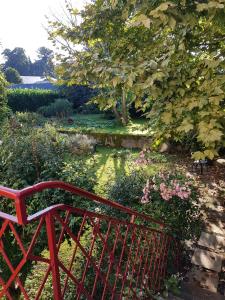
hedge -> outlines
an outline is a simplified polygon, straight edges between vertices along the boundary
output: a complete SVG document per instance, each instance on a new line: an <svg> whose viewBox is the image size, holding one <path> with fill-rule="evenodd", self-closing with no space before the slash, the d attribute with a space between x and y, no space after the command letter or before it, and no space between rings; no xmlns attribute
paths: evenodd
<svg viewBox="0 0 225 300"><path fill-rule="evenodd" d="M37 111L39 107L44 106L46 106L53 102L54 102L54 100L60 97L59 92L50 90L34 89L9 89L7 92L8 104L14 113L15 112L17 111L22 112L26 111L33 112Z"/></svg>

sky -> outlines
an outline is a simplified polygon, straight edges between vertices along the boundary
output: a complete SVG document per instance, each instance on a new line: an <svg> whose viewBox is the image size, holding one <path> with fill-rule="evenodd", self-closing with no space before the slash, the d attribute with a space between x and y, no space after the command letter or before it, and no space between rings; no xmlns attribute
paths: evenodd
<svg viewBox="0 0 225 300"><path fill-rule="evenodd" d="M36 51L39 47L44 46L53 49L52 45L48 38L47 31L43 28L47 25L46 16L51 16L52 12L57 15L62 14L62 8L65 7L65 0L0 0L0 53L6 48L12 49L16 47L21 47L25 49L28 56L33 60L36 58ZM72 0L73 6L80 8L85 4L85 0ZM0 60L2 60L1 56Z"/></svg>

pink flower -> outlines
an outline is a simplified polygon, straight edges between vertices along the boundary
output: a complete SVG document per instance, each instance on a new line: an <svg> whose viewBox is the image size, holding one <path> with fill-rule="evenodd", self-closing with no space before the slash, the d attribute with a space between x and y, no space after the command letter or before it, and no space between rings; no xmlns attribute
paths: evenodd
<svg viewBox="0 0 225 300"><path fill-rule="evenodd" d="M160 189L161 191L165 190L166 186L165 183L160 183Z"/></svg>
<svg viewBox="0 0 225 300"><path fill-rule="evenodd" d="M151 198L150 193L151 185L149 180L147 180L146 184L143 190L143 197L141 199L141 203L144 204L148 203L149 202Z"/></svg>
<svg viewBox="0 0 225 300"><path fill-rule="evenodd" d="M150 199L149 195L148 197L144 196L143 196L141 199L141 203L144 204L151 202L150 201L149 197Z"/></svg>

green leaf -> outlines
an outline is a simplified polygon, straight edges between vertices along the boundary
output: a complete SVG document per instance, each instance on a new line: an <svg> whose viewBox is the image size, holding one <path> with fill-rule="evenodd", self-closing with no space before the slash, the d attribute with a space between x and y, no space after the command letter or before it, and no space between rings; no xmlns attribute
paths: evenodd
<svg viewBox="0 0 225 300"><path fill-rule="evenodd" d="M192 155L192 158L196 160L206 159L205 158L205 154L203 152L199 151L196 152L195 151Z"/></svg>
<svg viewBox="0 0 225 300"><path fill-rule="evenodd" d="M177 129L178 133L180 131L184 131L186 133L190 131L191 129L192 131L194 127L193 124L192 124L190 119L184 119L181 124Z"/></svg>
<svg viewBox="0 0 225 300"><path fill-rule="evenodd" d="M114 77L112 80L113 87L116 87L120 81L121 80L117 77Z"/></svg>
<svg viewBox="0 0 225 300"><path fill-rule="evenodd" d="M210 158L208 159L212 159L219 154L218 153L216 150L212 149L208 149L204 151L205 158L206 157Z"/></svg>
<svg viewBox="0 0 225 300"><path fill-rule="evenodd" d="M170 112L165 112L163 113L162 114L161 119L163 123L168 124L170 124L172 120L172 113Z"/></svg>

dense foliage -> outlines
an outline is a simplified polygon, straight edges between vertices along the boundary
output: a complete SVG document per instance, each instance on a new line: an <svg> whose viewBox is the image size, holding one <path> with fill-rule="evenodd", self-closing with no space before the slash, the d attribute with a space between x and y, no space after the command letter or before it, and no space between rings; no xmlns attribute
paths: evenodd
<svg viewBox="0 0 225 300"><path fill-rule="evenodd" d="M30 123L28 118L23 114L18 116L19 120L14 117L6 124L1 129L1 138L2 142L0 152L0 180L2 185L8 186L17 189L43 181L54 180L61 180L92 191L95 180L95 175L92 171L92 162L90 159L88 165L80 157L72 156L67 162L66 157L70 155L70 148L68 142L60 135L59 135L54 127L47 125L43 128L37 127L35 123ZM34 213L56 203L61 203L63 198L63 203L91 209L94 203L88 203L79 197L73 197L67 193L57 190L45 191L39 194L34 195L29 201L27 208L28 215ZM21 258L21 252L18 248L13 235L12 235L9 229L4 236L4 245L13 265L17 265ZM22 238L25 247L28 247L36 224L33 223L25 228L17 225L17 232ZM13 215L14 211L12 202L1 198L0 211L7 212ZM40 254L47 246L46 238L41 238L35 247L36 254ZM0 255L1 273L1 277L5 279L9 276L10 272ZM32 267L28 262L21 272L22 281L25 281L28 274ZM14 299L19 299L19 290L16 285L11 287ZM22 126L19 121L23 120Z"/></svg>
<svg viewBox="0 0 225 300"><path fill-rule="evenodd" d="M192 238L199 234L199 210L197 205L196 192L191 180L180 174L167 173L163 173L153 176L148 176L141 170L134 170L131 174L123 176L108 187L108 197L120 202L122 205L126 205L149 215L157 220L161 220L169 227L170 232L180 239L183 240Z"/></svg>
<svg viewBox="0 0 225 300"><path fill-rule="evenodd" d="M52 103L46 106L42 106L38 109L38 113L39 113L46 117L50 117L55 116L59 118L64 118L69 116L72 115L73 110L72 107L72 103L67 100L68 99L57 99Z"/></svg>
<svg viewBox="0 0 225 300"><path fill-rule="evenodd" d="M39 107L48 105L60 96L57 92L49 90L35 89L9 89L7 92L8 104L10 108L11 108L13 112L19 111L22 112L26 111L33 112L37 111Z"/></svg>
<svg viewBox="0 0 225 300"><path fill-rule="evenodd" d="M80 170L81 157L79 157L80 164L76 162L76 156L70 159L68 164L66 158L71 152L71 145L65 136L59 134L54 126L47 124L43 127L37 126L41 120L37 117L31 124L29 114L20 113L13 117L1 128L1 132L0 171L0 180L2 184L16 189L42 181L53 179L61 179L73 183L84 188L83 184L79 184L82 180L82 172L86 173L85 166ZM92 184L88 185L88 182L85 188L92 190ZM43 204L39 203L39 208L43 208ZM67 168L70 168L71 173L70 175ZM77 175L81 178L78 180Z"/></svg>
<svg viewBox="0 0 225 300"><path fill-rule="evenodd" d="M64 97L68 99L72 104L73 102L73 108L76 109L83 107L89 100L97 94L97 90L95 90L87 86L78 85L68 86L62 85L64 86L60 86L60 91Z"/></svg>
<svg viewBox="0 0 225 300"><path fill-rule="evenodd" d="M5 79L2 73L0 71L0 124L1 124L7 115L8 111L7 101L6 92L6 88L7 84Z"/></svg>
<svg viewBox="0 0 225 300"><path fill-rule="evenodd" d="M8 67L4 72L5 77L7 81L7 82L17 84L22 83L22 80L18 71L15 69L11 67Z"/></svg>
<svg viewBox="0 0 225 300"><path fill-rule="evenodd" d="M121 118L118 108L122 110L122 122L127 123L127 103L134 102L136 107L144 110L147 114L155 128L155 140L157 145L164 140L173 139L180 141L188 140L197 145L194 157L198 159L205 157L213 158L220 147L224 145L224 101L225 79L224 71L225 27L224 0L208 1L147 1L97 0L87 5L80 13L76 10L68 8L72 20L78 16L82 18L80 22L63 23L60 19L50 22L52 39L62 41L65 55L61 56L61 64L58 69L58 73L62 81L72 84L94 84L102 90L105 94L95 99L102 108L113 108L117 116ZM76 44L84 46L80 52L76 50Z"/></svg>

